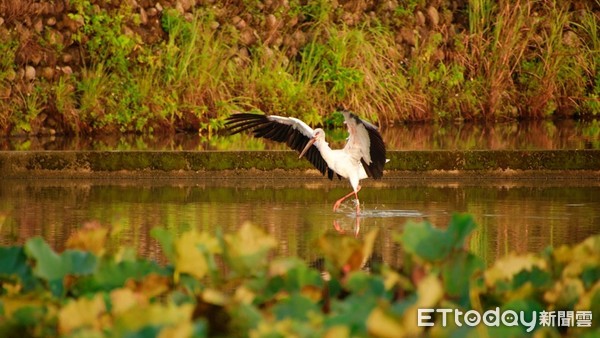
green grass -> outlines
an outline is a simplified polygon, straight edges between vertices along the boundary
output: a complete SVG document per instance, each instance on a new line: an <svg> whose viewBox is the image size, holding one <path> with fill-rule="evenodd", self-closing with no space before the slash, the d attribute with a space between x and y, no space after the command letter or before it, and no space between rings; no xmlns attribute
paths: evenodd
<svg viewBox="0 0 600 338"><path fill-rule="evenodd" d="M584 115L589 115L596 116L600 114L600 40L598 20L594 13L584 12L580 22L573 23L574 27L581 39L583 47L577 57L579 61L583 66L586 76L584 77L586 90L583 97L576 98L582 109ZM600 5L600 1L596 1L596 5Z"/></svg>

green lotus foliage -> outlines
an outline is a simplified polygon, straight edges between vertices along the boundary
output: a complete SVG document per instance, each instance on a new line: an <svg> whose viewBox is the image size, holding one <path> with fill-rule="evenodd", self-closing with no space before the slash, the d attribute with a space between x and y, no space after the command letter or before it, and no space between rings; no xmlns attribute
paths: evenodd
<svg viewBox="0 0 600 338"><path fill-rule="evenodd" d="M578 245L549 248L538 254L511 254L486 267L481 258L466 250L470 235L478 229L470 215L455 214L445 229L440 229L427 222L409 222L395 238L403 263L396 267L375 260L371 251L379 233L374 229L356 237L337 233L326 233L315 243L323 257L311 262L295 257L281 257L276 254L277 241L260 227L246 223L233 233L210 233L194 230L177 235L160 228L151 231L165 252L160 262L134 257L123 250L108 246L111 234L107 227L85 227L68 239L64 252L58 253L39 237L28 240L23 246L0 247L0 336L63 337L203 337L213 336L252 337L372 337L524 336L598 336L600 319L592 317L600 312L600 236L590 237ZM500 325L470 326L440 312L432 312L427 318L432 326L418 326L423 319L421 309L469 312L524 313L517 325L504 317ZM541 319L544 313L578 315L550 325L544 325Z"/></svg>

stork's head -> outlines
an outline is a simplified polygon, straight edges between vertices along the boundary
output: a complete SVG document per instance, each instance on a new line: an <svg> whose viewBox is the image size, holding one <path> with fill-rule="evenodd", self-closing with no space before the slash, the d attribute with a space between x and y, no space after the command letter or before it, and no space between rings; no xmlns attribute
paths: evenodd
<svg viewBox="0 0 600 338"><path fill-rule="evenodd" d="M325 133L323 129L317 127L314 131L313 136L302 151L299 156L301 159L304 155L310 148L313 144L317 143L324 141L325 137Z"/></svg>

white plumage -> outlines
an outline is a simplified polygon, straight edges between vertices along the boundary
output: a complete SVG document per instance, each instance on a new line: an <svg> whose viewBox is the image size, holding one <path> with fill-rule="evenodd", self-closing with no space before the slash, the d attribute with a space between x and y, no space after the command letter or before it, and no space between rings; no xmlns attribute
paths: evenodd
<svg viewBox="0 0 600 338"><path fill-rule="evenodd" d="M380 179L383 175L383 169L386 162L386 150L382 137L374 125L359 118L350 112L342 111L349 134L345 147L341 149L331 149L326 141L324 129L319 128L313 129L302 121L296 118L246 113L233 114L228 118L226 123L229 131L233 134L248 130L252 130L255 137L260 137L279 142L284 142L293 149L300 152L300 157L305 156L319 171L331 180L335 175L349 179L353 191L336 201L332 210L336 211L344 200L354 194L357 201L356 212L360 213L360 206L358 202L358 192L361 188L359 180L369 178Z"/></svg>

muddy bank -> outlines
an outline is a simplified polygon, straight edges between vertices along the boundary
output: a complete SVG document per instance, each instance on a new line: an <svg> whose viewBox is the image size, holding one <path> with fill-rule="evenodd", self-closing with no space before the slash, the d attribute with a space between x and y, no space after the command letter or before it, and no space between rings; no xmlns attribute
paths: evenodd
<svg viewBox="0 0 600 338"><path fill-rule="evenodd" d="M26 151L22 152L0 152L0 178L30 178L34 177L63 179L78 178L193 178L242 177L275 178L295 176L320 177L319 173L306 160L298 160L297 153L290 151L84 151ZM529 151L497 150L494 151L388 151L389 162L386 166L386 177L397 177L416 178L425 177L454 178L467 177L481 179L501 177L555 179L600 178L600 150L551 150Z"/></svg>

